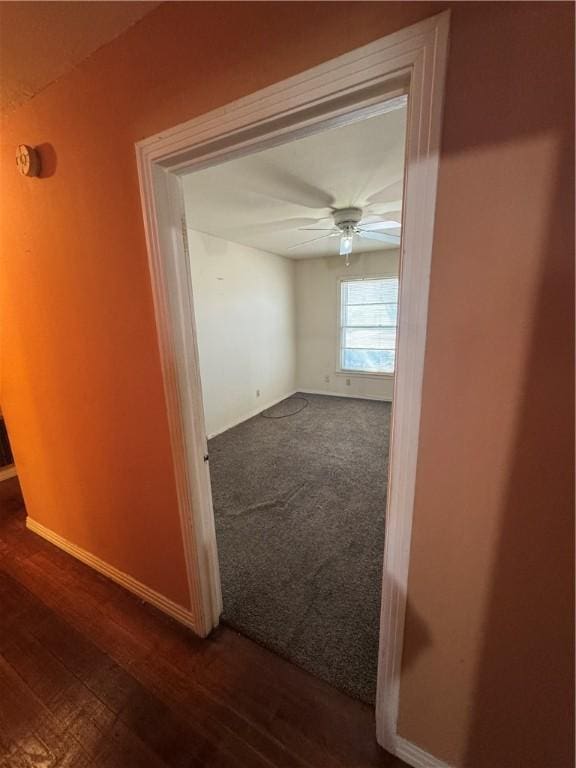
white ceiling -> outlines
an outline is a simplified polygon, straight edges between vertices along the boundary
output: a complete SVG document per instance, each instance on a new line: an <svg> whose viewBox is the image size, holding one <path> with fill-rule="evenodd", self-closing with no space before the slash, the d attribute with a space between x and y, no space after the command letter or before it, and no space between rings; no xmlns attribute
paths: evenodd
<svg viewBox="0 0 576 768"><path fill-rule="evenodd" d="M119 35L127 28L158 6L159 2L33 2L0 2L0 112L7 112L31 98L48 85L66 73L100 47Z"/></svg>
<svg viewBox="0 0 576 768"><path fill-rule="evenodd" d="M188 228L291 258L313 258L338 253L338 238L331 238L294 250L289 248L324 233L301 230L307 227L333 227L331 209L354 206L364 209L363 223L384 220L400 221L404 162L406 104L382 115L343 127L333 129L189 174L183 180ZM391 247L372 240L363 240L354 244L354 252L380 250Z"/></svg>

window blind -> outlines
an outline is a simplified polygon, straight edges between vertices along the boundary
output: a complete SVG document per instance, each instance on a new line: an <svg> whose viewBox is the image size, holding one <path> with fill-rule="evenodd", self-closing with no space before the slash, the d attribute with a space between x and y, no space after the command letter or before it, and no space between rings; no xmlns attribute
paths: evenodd
<svg viewBox="0 0 576 768"><path fill-rule="evenodd" d="M399 279L397 277L391 278L371 278L341 281L340 341L340 365L342 370L372 373L393 373L395 368L396 333Z"/></svg>

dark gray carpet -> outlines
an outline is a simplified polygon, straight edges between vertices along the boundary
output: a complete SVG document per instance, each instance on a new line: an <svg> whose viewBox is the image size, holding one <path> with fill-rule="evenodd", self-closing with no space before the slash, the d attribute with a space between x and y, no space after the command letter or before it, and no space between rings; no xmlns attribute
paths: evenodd
<svg viewBox="0 0 576 768"><path fill-rule="evenodd" d="M209 444L211 476L224 603L224 620L236 629L353 696L372 703L375 697L382 560L383 556L389 434L391 403L326 396L304 395L310 405L296 415L274 420L257 416L212 439ZM287 399L267 413L277 415L294 411L302 402Z"/></svg>

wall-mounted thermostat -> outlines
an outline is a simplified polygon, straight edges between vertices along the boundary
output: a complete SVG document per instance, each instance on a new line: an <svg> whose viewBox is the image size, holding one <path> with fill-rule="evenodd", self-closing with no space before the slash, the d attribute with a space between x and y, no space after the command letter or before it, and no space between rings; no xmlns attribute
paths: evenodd
<svg viewBox="0 0 576 768"><path fill-rule="evenodd" d="M22 144L17 146L16 157L16 162L19 172L24 176L31 177L38 176L40 169L40 160L39 153L33 148L24 144Z"/></svg>

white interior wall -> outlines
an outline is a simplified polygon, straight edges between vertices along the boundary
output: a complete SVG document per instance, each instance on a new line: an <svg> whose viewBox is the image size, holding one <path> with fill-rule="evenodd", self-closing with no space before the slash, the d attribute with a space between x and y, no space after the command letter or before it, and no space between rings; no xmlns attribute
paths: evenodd
<svg viewBox="0 0 576 768"><path fill-rule="evenodd" d="M343 257L337 256L296 261L296 314L297 390L303 391L375 398L392 401L394 377L365 374L338 373L338 334L339 302L338 279L345 277L376 276L388 276L399 275L399 251L395 249L352 255L350 267L346 268Z"/></svg>
<svg viewBox="0 0 576 768"><path fill-rule="evenodd" d="M294 392L296 380L295 315L295 261L188 229L189 248L207 436L213 436L250 417Z"/></svg>

